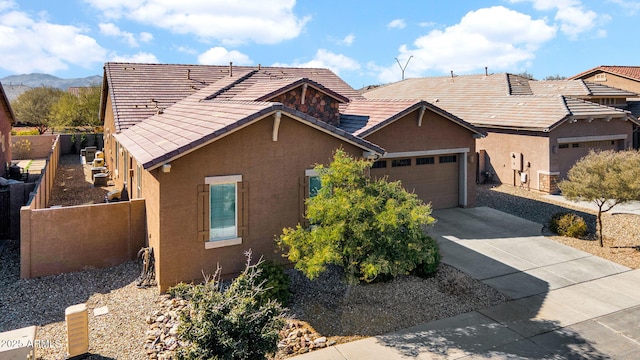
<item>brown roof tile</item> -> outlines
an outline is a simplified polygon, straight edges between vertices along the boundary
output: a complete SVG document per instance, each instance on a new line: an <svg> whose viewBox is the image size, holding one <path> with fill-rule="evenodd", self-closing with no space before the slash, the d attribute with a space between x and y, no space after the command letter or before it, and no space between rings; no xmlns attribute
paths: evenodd
<svg viewBox="0 0 640 360"><path fill-rule="evenodd" d="M584 77L589 75L595 72L601 71L626 77L635 80L640 81L640 66L612 66L602 65L570 77L569 79L576 79Z"/></svg>
<svg viewBox="0 0 640 360"><path fill-rule="evenodd" d="M484 131L479 129L459 118L423 100L409 99L370 99L366 100L354 100L349 103L342 105L340 109L341 114L340 127L353 134L358 136L365 137L378 130L390 123L411 112L415 111L423 106L431 111L439 114L479 135L487 135Z"/></svg>
<svg viewBox="0 0 640 360"><path fill-rule="evenodd" d="M507 74L491 74L489 75L472 75L452 77L433 77L409 79L376 88L364 93L364 97L382 99L389 98L422 99L476 126L490 128L499 128L522 129L537 131L546 131L572 115L572 111L576 111L575 116L589 116L591 110L593 116L601 116L604 112L613 117L625 116L626 113L614 108L600 106L593 103L580 104L579 111L573 108L578 105L570 100L568 105L561 93L566 90L574 95L585 94L589 91L584 82L576 80L568 81L530 81L529 86L534 95L512 95L513 86L509 84L509 79L515 79ZM522 93L522 83L516 93Z"/></svg>
<svg viewBox="0 0 640 360"><path fill-rule="evenodd" d="M204 87L218 83L218 88L213 93L219 92L218 98L227 93L232 97L260 80L299 77L308 78L347 98L363 98L359 93L328 69L308 68L262 67L236 66L232 68L228 66L202 65L156 64L119 63L105 63L104 82L108 88L115 120L116 130L121 131L151 116L159 109L167 108ZM106 102L102 101L101 116L104 116ZM237 83L236 78L243 80Z"/></svg>

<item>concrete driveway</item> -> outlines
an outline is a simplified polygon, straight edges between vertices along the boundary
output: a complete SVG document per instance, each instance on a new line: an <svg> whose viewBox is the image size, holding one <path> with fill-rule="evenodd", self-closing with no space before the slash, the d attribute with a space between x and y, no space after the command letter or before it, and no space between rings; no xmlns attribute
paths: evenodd
<svg viewBox="0 0 640 360"><path fill-rule="evenodd" d="M350 360L361 359L467 359L486 358L563 359L567 358L594 359L636 359L640 353L640 270L632 271L626 267L558 243L541 236L541 225L489 208L481 207L468 209L450 209L433 212L438 221L430 232L439 242L444 262L457 268L511 297L512 301L497 306L415 326L392 333L343 344L295 357L299 360L320 359Z"/></svg>

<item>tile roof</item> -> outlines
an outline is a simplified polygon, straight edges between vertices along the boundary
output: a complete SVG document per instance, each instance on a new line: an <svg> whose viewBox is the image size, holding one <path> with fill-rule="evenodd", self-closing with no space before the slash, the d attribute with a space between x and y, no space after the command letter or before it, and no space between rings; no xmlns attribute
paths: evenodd
<svg viewBox="0 0 640 360"><path fill-rule="evenodd" d="M612 66L602 65L583 72L573 76L568 79L576 79L584 77L589 75L595 72L601 71L626 77L635 80L640 81L640 66Z"/></svg>
<svg viewBox="0 0 640 360"><path fill-rule="evenodd" d="M208 85L218 84L219 88L212 93L219 92L218 97L233 97L261 80L304 77L316 82L347 98L363 98L359 93L328 69L316 68L306 68L230 66L201 65L158 64L117 63L105 63L104 72L104 88L109 90L107 95L111 98L116 130L121 131L151 116L159 109L167 108ZM106 101L102 101L101 115L104 119Z"/></svg>
<svg viewBox="0 0 640 360"><path fill-rule="evenodd" d="M326 87L321 84L307 78L284 78L282 79L266 79L258 81L254 83L243 91L232 97L229 99L238 100L266 101L285 92L304 84L310 85L342 102L348 102L349 98L345 97Z"/></svg>
<svg viewBox="0 0 640 360"><path fill-rule="evenodd" d="M275 102L238 101L234 100L203 100L206 94L210 93L215 84L184 99L143 121L122 131L114 136L145 169L152 169L216 140L223 136L274 112L279 111L290 114L294 118L311 126L372 152L383 154L384 149L333 126Z"/></svg>
<svg viewBox="0 0 640 360"><path fill-rule="evenodd" d="M507 74L491 74L489 75L469 75L453 77L433 77L408 79L369 90L363 94L367 99L377 98L381 99L396 98L412 99L420 98L479 127L517 129L537 131L547 131L572 116L586 117L591 116L602 116L625 117L628 113L614 108L602 106L594 103L567 101L568 97L559 94L566 90L576 96L588 93L588 89L583 81L529 81L529 87L533 95L516 95L511 93L516 89L515 93L521 94L528 92L521 77L514 77ZM514 87L514 79L520 82Z"/></svg>
<svg viewBox="0 0 640 360"><path fill-rule="evenodd" d="M12 109L10 105L10 102L1 83L0 84L0 102L11 122L15 122L15 116Z"/></svg>
<svg viewBox="0 0 640 360"><path fill-rule="evenodd" d="M366 100L354 100L346 104L341 105L340 112L341 114L339 127L350 133L361 137L365 137L407 114L417 110L424 106L424 108L439 114L479 135L484 136L486 133L461 119L423 100L409 99L368 99Z"/></svg>

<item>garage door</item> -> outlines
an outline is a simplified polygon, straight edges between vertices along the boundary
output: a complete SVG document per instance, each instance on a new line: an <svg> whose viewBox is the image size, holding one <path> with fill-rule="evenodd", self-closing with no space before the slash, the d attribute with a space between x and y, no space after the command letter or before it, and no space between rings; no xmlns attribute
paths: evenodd
<svg viewBox="0 0 640 360"><path fill-rule="evenodd" d="M618 150L617 141L613 140L607 140L605 141L597 141L577 142L560 144L558 153L560 176L562 179L566 178L569 169L579 160L588 154L590 150Z"/></svg>
<svg viewBox="0 0 640 360"><path fill-rule="evenodd" d="M375 164L371 172L373 176L387 175L391 181L400 180L407 191L416 193L424 201L431 204L434 209L450 208L459 206L459 156L455 154L381 160Z"/></svg>

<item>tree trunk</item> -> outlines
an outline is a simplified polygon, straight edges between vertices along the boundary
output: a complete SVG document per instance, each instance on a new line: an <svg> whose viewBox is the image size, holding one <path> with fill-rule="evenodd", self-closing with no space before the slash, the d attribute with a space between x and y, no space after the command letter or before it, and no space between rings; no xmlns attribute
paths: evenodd
<svg viewBox="0 0 640 360"><path fill-rule="evenodd" d="M599 206L598 211L597 217L598 227L598 231L599 243L600 247L604 247L603 244L602 224L602 206Z"/></svg>

